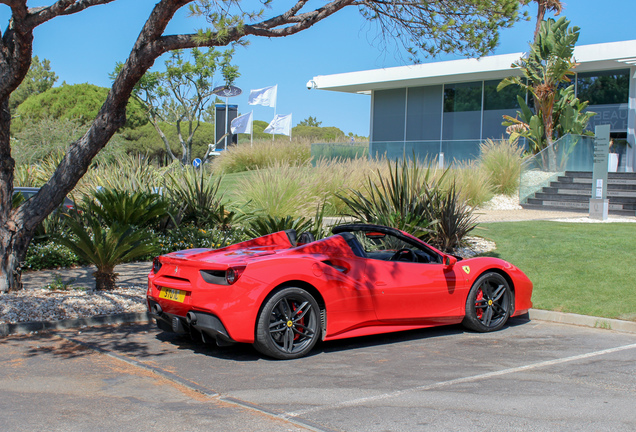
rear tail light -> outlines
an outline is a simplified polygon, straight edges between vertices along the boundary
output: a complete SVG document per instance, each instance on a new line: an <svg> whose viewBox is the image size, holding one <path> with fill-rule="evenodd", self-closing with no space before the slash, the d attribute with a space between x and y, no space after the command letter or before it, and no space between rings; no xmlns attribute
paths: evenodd
<svg viewBox="0 0 636 432"><path fill-rule="evenodd" d="M234 266L229 268L226 272L226 280L229 286L235 283L241 276L244 271L246 266L244 265L242 266Z"/></svg>
<svg viewBox="0 0 636 432"><path fill-rule="evenodd" d="M162 264L159 259L159 257L155 257L153 261L153 266L152 268L154 273L158 273L162 266Z"/></svg>

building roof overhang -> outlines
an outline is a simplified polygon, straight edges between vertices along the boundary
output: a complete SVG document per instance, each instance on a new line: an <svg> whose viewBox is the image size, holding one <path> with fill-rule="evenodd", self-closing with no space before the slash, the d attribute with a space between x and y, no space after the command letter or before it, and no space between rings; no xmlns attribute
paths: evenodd
<svg viewBox="0 0 636 432"><path fill-rule="evenodd" d="M511 75L521 73L510 67L512 63L522 57L524 53L509 54L488 56L477 59L473 58L396 67L337 74L315 76L311 87L317 89L353 93L369 94L374 90L435 85L486 80L499 80ZM574 57L578 64L575 72L597 71L628 68L636 65L636 40L578 46L574 49Z"/></svg>

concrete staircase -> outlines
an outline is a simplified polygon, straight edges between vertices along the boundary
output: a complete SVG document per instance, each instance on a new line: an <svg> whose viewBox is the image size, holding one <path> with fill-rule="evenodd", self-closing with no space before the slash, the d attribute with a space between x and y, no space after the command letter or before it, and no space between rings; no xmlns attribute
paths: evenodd
<svg viewBox="0 0 636 432"><path fill-rule="evenodd" d="M564 176L559 176L556 182L552 182L540 192L535 193L534 197L529 198L527 204L522 204L523 208L537 209L589 212L589 200L592 195L592 172L586 172L566 171ZM608 173L607 197L609 201L609 213L616 215L636 216L636 173Z"/></svg>

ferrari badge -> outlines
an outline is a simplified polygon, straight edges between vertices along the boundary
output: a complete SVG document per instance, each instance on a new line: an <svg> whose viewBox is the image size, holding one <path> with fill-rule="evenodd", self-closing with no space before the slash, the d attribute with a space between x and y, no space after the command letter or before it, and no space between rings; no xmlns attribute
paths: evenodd
<svg viewBox="0 0 636 432"><path fill-rule="evenodd" d="M470 267L468 266L462 266L462 268L466 274L470 274Z"/></svg>

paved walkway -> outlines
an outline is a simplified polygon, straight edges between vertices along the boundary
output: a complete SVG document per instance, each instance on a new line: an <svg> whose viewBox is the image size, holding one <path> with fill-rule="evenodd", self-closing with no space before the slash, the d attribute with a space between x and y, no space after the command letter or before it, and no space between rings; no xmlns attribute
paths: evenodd
<svg viewBox="0 0 636 432"><path fill-rule="evenodd" d="M92 274L95 270L93 266L68 269L49 270L33 272L25 272L22 277L26 289L40 288L55 281L58 274L61 279L62 283L89 288L94 288L94 279ZM587 213L579 212L551 211L540 210L522 210L477 210L477 221L481 223L522 221L533 220L578 219L587 217ZM121 264L115 268L118 275L119 286L145 286L147 282L147 276L153 263L147 262ZM612 216L611 221L636 222L636 217ZM330 218L327 222L335 223Z"/></svg>

